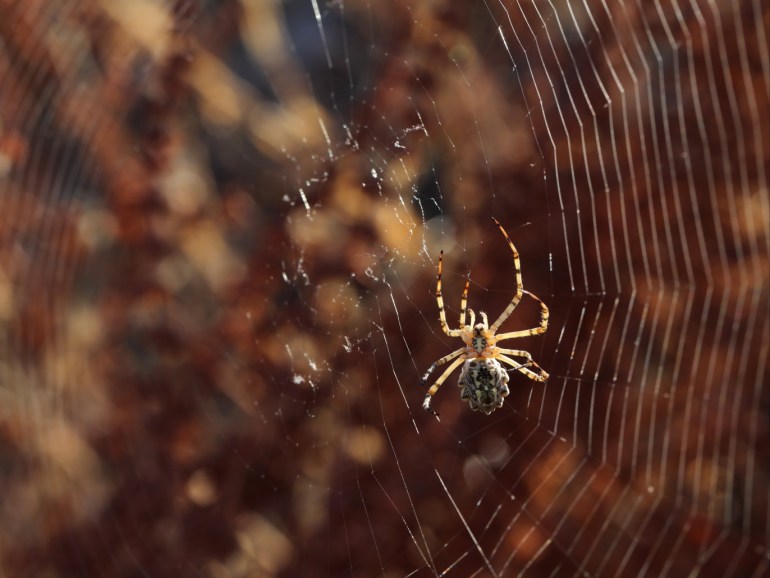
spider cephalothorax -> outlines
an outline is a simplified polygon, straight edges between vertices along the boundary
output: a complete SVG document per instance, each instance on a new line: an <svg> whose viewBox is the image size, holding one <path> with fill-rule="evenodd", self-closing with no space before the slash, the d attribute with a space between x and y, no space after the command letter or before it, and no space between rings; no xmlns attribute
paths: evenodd
<svg viewBox="0 0 770 578"><path fill-rule="evenodd" d="M511 303L490 327L486 313L481 312L481 323L476 324L475 312L466 308L470 281L466 281L461 301L459 329L450 329L447 324L441 287L443 251L439 257L436 296L438 303L442 330L451 337L460 337L465 346L436 361L422 378L423 385L435 368L451 361L450 365L427 392L423 404L424 409L438 415L430 407L432 397L450 374L462 364L458 386L462 388L461 398L468 401L472 410L488 414L502 406L504 399L509 393L508 383L509 379L508 373L501 363L505 363L532 379L541 382L547 380L548 374L533 361L531 355L525 351L497 347L496 343L502 340L541 334L547 330L549 312L547 306L536 296L523 290L519 254L506 232L497 220L493 219L505 237L513 253L516 281L516 292ZM541 320L539 327L510 333L496 334L501 324L509 317L525 293L540 303L541 311ZM526 358L526 363L517 363L512 357ZM470 323L466 325L466 310L470 315ZM531 371L530 366L539 372Z"/></svg>

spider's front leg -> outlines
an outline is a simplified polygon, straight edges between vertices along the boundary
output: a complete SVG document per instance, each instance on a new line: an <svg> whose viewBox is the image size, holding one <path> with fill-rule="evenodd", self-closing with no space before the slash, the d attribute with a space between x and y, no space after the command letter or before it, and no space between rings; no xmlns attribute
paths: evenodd
<svg viewBox="0 0 770 578"><path fill-rule="evenodd" d="M521 268L519 254L513 243L507 233L498 220L493 217L493 220L504 236L512 252L514 260L514 267L516 287L516 292L511 302L494 323L489 328L493 333L497 332L502 323L506 320L517 306L521 299L524 291L523 286Z"/></svg>
<svg viewBox="0 0 770 578"><path fill-rule="evenodd" d="M439 256L436 291L436 298L439 309L440 323L442 329L444 333L451 337L460 337L460 329L453 330L449 328L446 317L442 289L443 256L443 251L441 251ZM467 286L465 295L464 293L464 298L467 298Z"/></svg>
<svg viewBox="0 0 770 578"><path fill-rule="evenodd" d="M546 332L548 327L549 314L549 310L545 303L538 297L528 291L524 290L523 293L528 295L539 303L541 310L540 322L539 326L535 328L505 333L496 335L496 340L501 341L505 339L519 338L529 336L542 334Z"/></svg>

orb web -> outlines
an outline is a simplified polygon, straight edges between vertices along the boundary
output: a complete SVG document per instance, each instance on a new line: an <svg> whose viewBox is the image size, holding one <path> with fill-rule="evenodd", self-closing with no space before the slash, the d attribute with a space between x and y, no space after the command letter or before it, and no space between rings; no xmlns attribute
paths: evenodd
<svg viewBox="0 0 770 578"><path fill-rule="evenodd" d="M719 4L713 0L441 3L377 3L366 0L59 2L0 3L0 301L2 485L7 505L0 509L0 568L15 576L248 576L765 576L770 565L768 447L770 75L769 10L758 0ZM548 333L505 343L528 352L551 376L544 384L511 370L506 403L489 416L469 410L452 375L433 399L441 419L423 411L420 378L433 362L461 345L441 332L434 290L438 256L444 250L443 293L450 327L457 327L462 289L470 279L469 307L495 319L515 295L513 258L491 217L501 222L520 252L524 286L551 309ZM526 294L501 331L536 327L540 308Z"/></svg>

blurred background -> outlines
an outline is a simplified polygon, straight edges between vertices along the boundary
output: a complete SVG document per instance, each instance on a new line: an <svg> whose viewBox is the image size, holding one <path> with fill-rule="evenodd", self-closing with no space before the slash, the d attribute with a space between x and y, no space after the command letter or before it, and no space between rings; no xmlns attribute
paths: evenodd
<svg viewBox="0 0 770 578"><path fill-rule="evenodd" d="M760 0L491 1L253 0L0 0L0 515L0 577L115 577L475 576L770 576L770 6ZM451 375L433 402L441 420L423 412L420 378L431 363L461 345L441 332L434 294L438 252L444 250L444 294L450 326L456 326L464 279L471 278L470 307L496 317L514 297L513 256L490 217L501 220L521 254L525 287L549 304L551 316L548 333L507 343L530 352L551 377L544 385L513 371L506 405L489 416L469 411ZM526 297L502 329L512 331L537 325L539 307Z"/></svg>

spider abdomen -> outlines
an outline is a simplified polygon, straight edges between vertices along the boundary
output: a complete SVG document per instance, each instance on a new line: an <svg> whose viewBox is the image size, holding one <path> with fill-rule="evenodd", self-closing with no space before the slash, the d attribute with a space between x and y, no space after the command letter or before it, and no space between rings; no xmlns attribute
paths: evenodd
<svg viewBox="0 0 770 578"><path fill-rule="evenodd" d="M503 405L504 398L510 393L507 385L509 378L508 374L499 362L493 358L470 358L464 364L459 379L458 386L462 388L461 399L468 400L471 410L480 411L488 415Z"/></svg>

